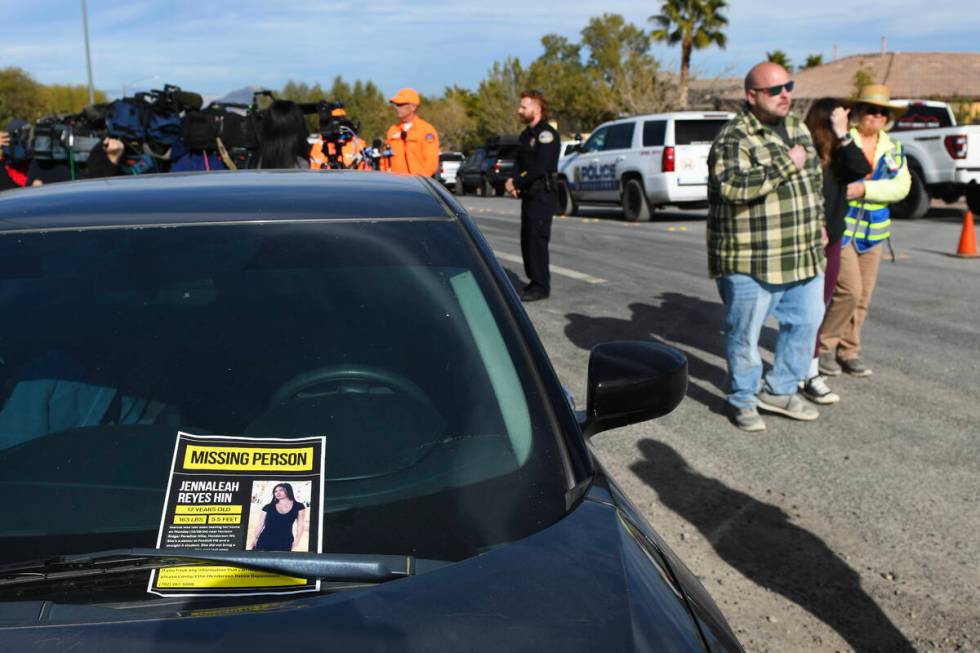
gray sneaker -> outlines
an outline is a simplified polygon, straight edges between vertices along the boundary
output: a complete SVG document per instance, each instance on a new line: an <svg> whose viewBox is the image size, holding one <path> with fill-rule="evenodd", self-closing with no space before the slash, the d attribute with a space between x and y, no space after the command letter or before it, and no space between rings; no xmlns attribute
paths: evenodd
<svg viewBox="0 0 980 653"><path fill-rule="evenodd" d="M742 408L730 405L732 420L737 427L745 431L752 432L764 431L767 428L756 407Z"/></svg>
<svg viewBox="0 0 980 653"><path fill-rule="evenodd" d="M779 414L794 419L804 421L811 421L817 419L819 414L816 408L808 402L798 393L787 395L775 395L767 386L757 394L759 408L766 411Z"/></svg>
<svg viewBox="0 0 980 653"><path fill-rule="evenodd" d="M817 404L826 405L836 403L840 401L840 396L832 391L827 385L825 377L818 375L806 380L800 384L800 391L803 396Z"/></svg>
<svg viewBox="0 0 980 653"><path fill-rule="evenodd" d="M835 354L832 352L827 352L819 355L818 358L818 367L820 373L826 376L840 376L842 369L836 360Z"/></svg>
<svg viewBox="0 0 980 653"><path fill-rule="evenodd" d="M866 377L872 375L872 370L866 366L860 358L859 356L851 359L845 359L840 361L842 370L852 376L859 377Z"/></svg>

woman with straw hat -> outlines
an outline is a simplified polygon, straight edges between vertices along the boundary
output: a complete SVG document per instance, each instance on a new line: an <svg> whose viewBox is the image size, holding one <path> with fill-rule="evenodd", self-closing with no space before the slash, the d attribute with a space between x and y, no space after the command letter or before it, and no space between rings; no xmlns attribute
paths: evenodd
<svg viewBox="0 0 980 653"><path fill-rule="evenodd" d="M901 200L909 193L911 179L902 144L885 133L897 109L891 104L889 90L885 85L868 85L862 89L852 111L852 118L857 122L845 138L850 138L860 147L873 170L865 179L849 183L847 189L848 209L845 219L845 230L841 242L841 257L838 281L821 329L819 367L821 374L835 376L843 371L858 377L871 376L871 369L861 360L861 333L877 278L881 257L881 244L890 237L890 217L888 205Z"/></svg>

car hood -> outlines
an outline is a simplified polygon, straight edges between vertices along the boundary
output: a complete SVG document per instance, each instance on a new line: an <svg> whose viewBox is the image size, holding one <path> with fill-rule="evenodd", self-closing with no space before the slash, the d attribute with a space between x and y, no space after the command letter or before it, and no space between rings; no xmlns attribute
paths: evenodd
<svg viewBox="0 0 980 653"><path fill-rule="evenodd" d="M567 651L704 651L701 634L662 561L612 505L587 498L562 520L530 537L428 574L376 586L287 601L278 600L228 608L196 609L188 605L86 606L36 603L0 604L0 643L5 650L42 651L235 651L301 650L328 647L338 650L461 651L504 651L546 648Z"/></svg>

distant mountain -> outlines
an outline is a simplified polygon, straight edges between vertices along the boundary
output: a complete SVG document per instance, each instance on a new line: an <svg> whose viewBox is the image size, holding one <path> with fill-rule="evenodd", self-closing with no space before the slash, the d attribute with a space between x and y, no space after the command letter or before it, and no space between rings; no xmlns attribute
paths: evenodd
<svg viewBox="0 0 980 653"><path fill-rule="evenodd" d="M254 92L262 89L262 87L256 86L247 86L245 87L231 91L224 96L216 99L220 102L248 104L252 102Z"/></svg>

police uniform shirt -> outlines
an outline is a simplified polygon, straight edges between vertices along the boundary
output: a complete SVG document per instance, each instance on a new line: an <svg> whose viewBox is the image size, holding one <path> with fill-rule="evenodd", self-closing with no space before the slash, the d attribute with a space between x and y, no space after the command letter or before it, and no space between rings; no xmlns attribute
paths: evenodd
<svg viewBox="0 0 980 653"><path fill-rule="evenodd" d="M560 134L545 121L541 120L536 125L525 128L519 138L519 148L515 165L514 187L522 191L543 192L546 178L556 173L560 150Z"/></svg>

